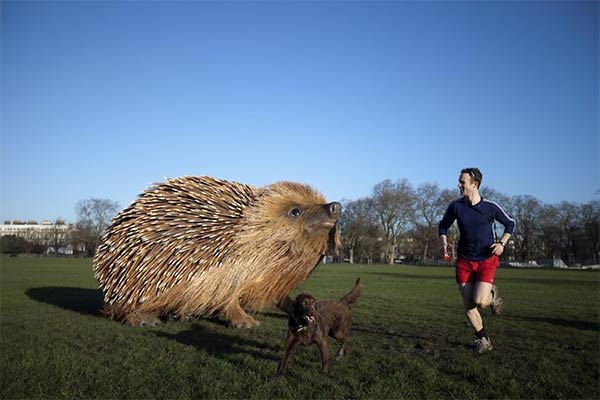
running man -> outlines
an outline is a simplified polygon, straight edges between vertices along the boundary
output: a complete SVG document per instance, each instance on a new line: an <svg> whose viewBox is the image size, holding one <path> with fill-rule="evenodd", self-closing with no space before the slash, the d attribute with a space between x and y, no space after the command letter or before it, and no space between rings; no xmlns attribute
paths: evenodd
<svg viewBox="0 0 600 400"><path fill-rule="evenodd" d="M477 336L475 343L475 351L480 354L493 349L492 343L485 329L481 315L478 308L490 308L493 315L497 315L501 312L503 304L497 287L494 283L495 272L499 264L499 258L503 253L508 241L514 230L515 223L498 204L481 197L479 190L482 180L482 174L478 168L466 168L461 170L458 185L462 198L452 201L439 224L439 234L441 241L441 250L444 257L449 257L448 252L447 231L456 219L458 225L460 238L458 244L456 266L456 279L463 301L467 317ZM504 233L499 241L495 241L494 220L504 225Z"/></svg>

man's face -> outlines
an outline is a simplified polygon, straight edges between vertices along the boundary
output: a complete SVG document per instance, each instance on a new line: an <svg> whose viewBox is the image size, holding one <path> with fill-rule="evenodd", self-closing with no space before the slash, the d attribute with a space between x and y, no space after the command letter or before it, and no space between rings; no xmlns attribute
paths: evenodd
<svg viewBox="0 0 600 400"><path fill-rule="evenodd" d="M461 196L469 196L477 191L477 184L471 177L468 173L464 173L460 175L458 182L458 187L460 191Z"/></svg>

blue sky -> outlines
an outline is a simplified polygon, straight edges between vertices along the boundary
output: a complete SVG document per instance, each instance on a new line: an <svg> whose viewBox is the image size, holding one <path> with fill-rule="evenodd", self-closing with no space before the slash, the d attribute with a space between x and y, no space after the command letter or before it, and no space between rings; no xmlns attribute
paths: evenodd
<svg viewBox="0 0 600 400"><path fill-rule="evenodd" d="M455 187L459 171L465 166L479 166L484 173L484 184L508 195L529 194L548 204L566 201L584 202L599 198L599 2L486 2L355 2L1 2L1 185L0 220L61 218L74 222L76 201L93 197L109 198L126 207L144 188L169 176L206 175L261 186L284 179L312 184L330 200L355 199L370 195L373 185L385 179L408 179L412 184L435 183L446 189Z"/></svg>

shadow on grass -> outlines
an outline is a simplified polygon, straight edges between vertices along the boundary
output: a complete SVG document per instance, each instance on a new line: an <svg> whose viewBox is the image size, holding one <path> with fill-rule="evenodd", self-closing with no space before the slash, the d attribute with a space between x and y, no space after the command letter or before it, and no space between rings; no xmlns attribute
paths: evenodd
<svg viewBox="0 0 600 400"><path fill-rule="evenodd" d="M69 287L40 287L29 289L25 292L27 296L36 301L56 306L68 310L77 312L83 314L94 315L101 316L100 310L103 304L103 298L101 290L97 289L92 289Z"/></svg>
<svg viewBox="0 0 600 400"><path fill-rule="evenodd" d="M420 333L406 329L401 329L399 330L383 328L377 328L366 326L354 325L351 329L352 332L359 332L368 334L377 335L390 338L396 337L414 340L431 340L434 336L422 332Z"/></svg>
<svg viewBox="0 0 600 400"><path fill-rule="evenodd" d="M280 348L263 342L242 338L236 335L222 334L205 328L199 325L193 324L190 329L172 334L159 331L149 331L152 335L181 343L188 346L192 346L199 350L205 351L208 354L219 357L241 353L250 355L256 358L261 358L270 361L279 361L278 355L281 350Z"/></svg>
<svg viewBox="0 0 600 400"><path fill-rule="evenodd" d="M289 316L282 311L280 312L263 312L259 313L259 315L270 318L279 319L287 321L289 317L287 317Z"/></svg>
<svg viewBox="0 0 600 400"><path fill-rule="evenodd" d="M580 287L584 286L587 287L596 287L599 283L595 280L579 280L571 279L559 280L552 277L547 278L519 277L519 280L521 283L525 282L535 284L551 286L555 287L556 286L565 287L563 288Z"/></svg>
<svg viewBox="0 0 600 400"><path fill-rule="evenodd" d="M376 276L382 276L386 277L393 278L400 280L406 279L423 281L430 280L447 280L452 278L454 276L446 275L420 275L398 272L399 273L388 272L390 273L384 272L370 272L369 275Z"/></svg>
<svg viewBox="0 0 600 400"><path fill-rule="evenodd" d="M600 331L600 324L590 321L585 321L569 320L557 318L538 317L526 316L511 316L511 318L518 320L530 322L540 323L547 323L553 325L584 330Z"/></svg>

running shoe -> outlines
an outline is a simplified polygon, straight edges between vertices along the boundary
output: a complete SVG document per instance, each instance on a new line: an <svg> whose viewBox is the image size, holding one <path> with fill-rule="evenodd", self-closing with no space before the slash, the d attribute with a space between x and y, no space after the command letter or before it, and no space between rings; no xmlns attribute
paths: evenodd
<svg viewBox="0 0 600 400"><path fill-rule="evenodd" d="M485 337L483 337L483 338L475 340L475 349L474 349L476 353L481 354L487 351L489 351L493 350L493 346L490 339Z"/></svg>

